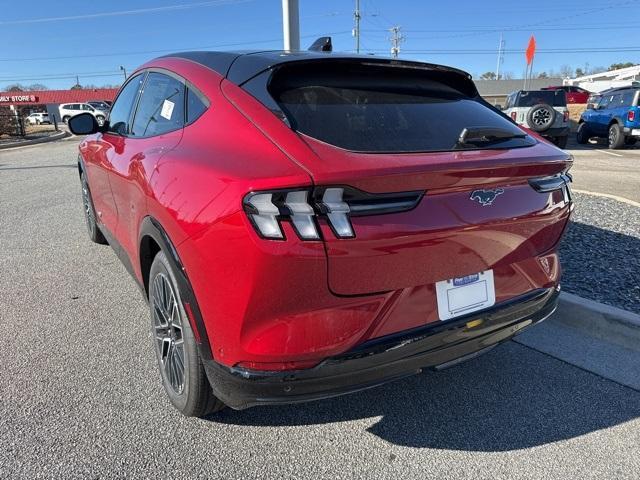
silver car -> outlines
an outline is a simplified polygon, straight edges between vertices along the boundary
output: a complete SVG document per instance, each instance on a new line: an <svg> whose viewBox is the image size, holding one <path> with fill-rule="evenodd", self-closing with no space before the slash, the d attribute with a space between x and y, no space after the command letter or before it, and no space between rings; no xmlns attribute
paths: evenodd
<svg viewBox="0 0 640 480"><path fill-rule="evenodd" d="M569 131L569 112L567 108L565 93L563 90L522 90L511 93L508 97L503 112L520 125L529 129L548 139L561 148L566 148Z"/></svg>

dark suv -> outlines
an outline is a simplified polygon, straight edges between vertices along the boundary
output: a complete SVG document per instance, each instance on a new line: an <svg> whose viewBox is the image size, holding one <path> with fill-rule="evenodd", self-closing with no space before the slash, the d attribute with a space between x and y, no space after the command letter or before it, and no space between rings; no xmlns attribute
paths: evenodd
<svg viewBox="0 0 640 480"><path fill-rule="evenodd" d="M582 113L577 132L577 143L585 144L592 137L607 137L609 149L616 149L626 145L634 145L640 136L640 109L639 105L640 95L640 87L635 86L608 90L602 93L597 103L588 103L586 111Z"/></svg>
<svg viewBox="0 0 640 480"><path fill-rule="evenodd" d="M548 139L561 148L566 147L569 130L569 113L567 108L566 95L563 90L522 90L511 93L508 97L504 109L504 113L510 116L512 120Z"/></svg>

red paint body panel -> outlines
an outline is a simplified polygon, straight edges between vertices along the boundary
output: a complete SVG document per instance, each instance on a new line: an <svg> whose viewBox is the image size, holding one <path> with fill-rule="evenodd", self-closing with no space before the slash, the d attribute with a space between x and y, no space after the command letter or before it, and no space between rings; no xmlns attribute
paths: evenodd
<svg viewBox="0 0 640 480"><path fill-rule="evenodd" d="M292 362L306 361L312 364L348 350L369 339L438 321L434 282L493 268L498 302L559 282L560 268L555 249L568 220L570 207L560 192L537 194L526 180L565 172L572 162L566 154L545 142L523 149L411 154L374 155L348 152L295 133L253 97L218 74L193 62L165 57L142 66L166 69L187 79L209 99L211 106L196 122L178 131L144 140L97 134L87 138L80 146L100 224L111 232L127 253L136 276L141 282L140 224L149 215L162 226L177 251L198 301L215 361L228 366L251 362L274 365L273 369L291 368ZM260 238L242 209L242 199L248 192L315 185L348 185L369 192L427 191L419 205L409 212L351 218L357 238L339 241L323 222L323 241L301 241L288 222L281 222L287 240L275 241ZM468 199L474 188L504 188L504 192L490 209Z"/></svg>

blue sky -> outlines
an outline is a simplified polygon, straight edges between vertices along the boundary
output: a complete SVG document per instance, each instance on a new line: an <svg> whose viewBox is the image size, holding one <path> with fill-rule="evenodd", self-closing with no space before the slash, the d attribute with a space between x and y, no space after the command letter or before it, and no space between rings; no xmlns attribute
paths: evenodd
<svg viewBox="0 0 640 480"><path fill-rule="evenodd" d="M4 8L0 23L0 88L15 82L25 84L42 83L51 88L70 88L76 78L54 78L79 76L81 84L110 84L121 82L120 64L130 70L151 58L169 52L190 49L277 49L282 47L281 0L137 0L103 2L31 0L26 8ZM535 34L539 50L534 63L534 71L559 70L560 66L585 67L607 66L615 62L632 61L640 64L640 0L539 0L535 2L457 0L448 2L420 0L361 0L362 52L389 55L389 27L400 25L405 39L401 46L401 57L456 66L476 75L496 68L498 42L503 32L506 51L501 69L521 78L524 67L524 49L531 34ZM354 51L354 40L352 36L354 0L300 0L301 45L306 48L317 36L328 34L333 37L335 51Z"/></svg>

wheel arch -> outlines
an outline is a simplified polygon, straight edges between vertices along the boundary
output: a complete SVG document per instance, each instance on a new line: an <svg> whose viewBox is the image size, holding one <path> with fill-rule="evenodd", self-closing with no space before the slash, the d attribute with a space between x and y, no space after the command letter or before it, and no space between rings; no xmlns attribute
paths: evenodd
<svg viewBox="0 0 640 480"><path fill-rule="evenodd" d="M79 177L84 173L86 177L86 169L82 155L79 152L77 160L78 172Z"/></svg>
<svg viewBox="0 0 640 480"><path fill-rule="evenodd" d="M169 236L158 220L151 216L146 216L141 223L139 238L139 259L143 290L148 301L149 295L149 277L151 266L156 254L160 251L164 252L174 272L179 285L181 299L196 340L201 356L205 359L212 359L212 350L201 313L192 287L178 253Z"/></svg>
<svg viewBox="0 0 640 480"><path fill-rule="evenodd" d="M623 121L618 117L613 117L608 124L608 127L606 128L610 128L613 124L617 124L621 126L623 126Z"/></svg>

